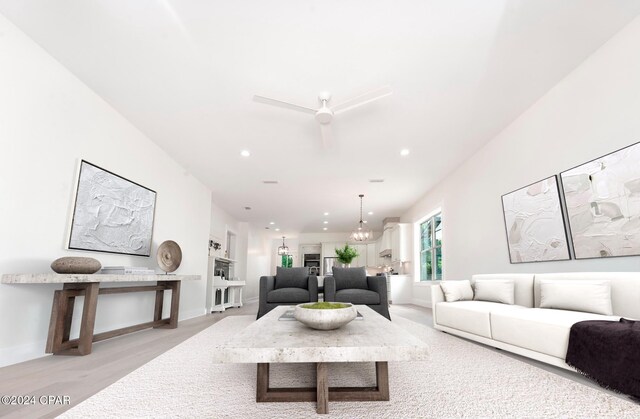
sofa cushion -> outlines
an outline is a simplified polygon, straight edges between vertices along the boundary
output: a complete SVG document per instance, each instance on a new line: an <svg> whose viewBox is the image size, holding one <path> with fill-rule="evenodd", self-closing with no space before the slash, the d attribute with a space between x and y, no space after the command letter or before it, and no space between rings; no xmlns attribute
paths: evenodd
<svg viewBox="0 0 640 419"><path fill-rule="evenodd" d="M479 274L473 275L471 280L472 284L476 281L481 279L486 280L503 280L505 279L514 280L515 294L514 304L526 307L534 307L534 274L518 274L512 273L510 274Z"/></svg>
<svg viewBox="0 0 640 419"><path fill-rule="evenodd" d="M360 304L373 305L380 304L380 296L377 292L369 290L357 289L344 289L336 292L335 299L338 302L347 302L355 304Z"/></svg>
<svg viewBox="0 0 640 419"><path fill-rule="evenodd" d="M360 289L367 290L368 288L365 267L348 268L332 267L333 275L336 285L336 290L349 289Z"/></svg>
<svg viewBox="0 0 640 419"><path fill-rule="evenodd" d="M590 313L538 308L507 312L491 312L491 327L493 339L510 344L542 353L564 359L567 351L570 328L574 323L585 320L608 320L619 321L619 316L606 316Z"/></svg>
<svg viewBox="0 0 640 419"><path fill-rule="evenodd" d="M477 301L459 301L455 302L441 302L436 305L435 309L436 321L438 325L445 326L488 338L492 338L490 319L492 313L497 312L512 313L510 312L526 310L525 307L514 305L507 305L493 302Z"/></svg>
<svg viewBox="0 0 640 419"><path fill-rule="evenodd" d="M445 298L445 301L449 302L453 302L463 300L473 300L473 290L471 284L469 280L456 280L454 281L443 281L439 284L442 290Z"/></svg>
<svg viewBox="0 0 640 419"><path fill-rule="evenodd" d="M515 299L515 287L514 280L490 280L480 279L475 281L474 286L474 294L473 298L474 300L495 302L514 305Z"/></svg>
<svg viewBox="0 0 640 419"><path fill-rule="evenodd" d="M612 315L611 288L611 283L607 280L540 280L540 308L546 308L579 311L607 315Z"/></svg>
<svg viewBox="0 0 640 419"><path fill-rule="evenodd" d="M310 302L310 295L308 290L300 288L281 288L270 291L267 295L267 303L297 303Z"/></svg>
<svg viewBox="0 0 640 419"><path fill-rule="evenodd" d="M275 279L275 289L286 288L295 288L308 289L308 285L309 267L284 268L278 266Z"/></svg>

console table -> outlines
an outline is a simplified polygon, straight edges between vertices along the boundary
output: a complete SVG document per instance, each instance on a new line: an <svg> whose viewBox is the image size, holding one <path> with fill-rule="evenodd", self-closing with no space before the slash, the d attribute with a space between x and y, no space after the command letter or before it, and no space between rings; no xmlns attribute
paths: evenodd
<svg viewBox="0 0 640 419"><path fill-rule="evenodd" d="M92 350L92 343L148 328L176 328L178 323L180 285L182 280L200 280L200 275L120 275L98 274L63 274L48 273L44 274L3 274L1 282L5 284L63 284L63 289L54 291L52 308L46 349L46 353L70 355L89 355ZM98 295L156 291L153 321L101 333L94 335L94 329ZM75 299L79 296L84 296L84 300L79 339L69 339ZM100 288L101 282L156 282L156 285L146 285ZM162 319L164 294L166 290L172 290L170 314L168 318Z"/></svg>

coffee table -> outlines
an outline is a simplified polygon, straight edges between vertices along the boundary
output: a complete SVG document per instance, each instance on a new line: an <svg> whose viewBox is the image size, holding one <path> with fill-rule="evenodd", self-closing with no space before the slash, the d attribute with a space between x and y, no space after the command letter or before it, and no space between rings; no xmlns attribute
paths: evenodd
<svg viewBox="0 0 640 419"><path fill-rule="evenodd" d="M278 306L227 341L217 346L213 352L214 363L257 363L257 379L256 402L288 402L317 401L317 413L328 413L328 401L389 401L388 361L428 360L429 352L428 345L368 307L357 305L357 309L363 316L364 320L355 320L337 330L323 331L311 329L296 321L283 321L277 319L292 306ZM376 362L376 387L328 387L327 362ZM271 363L316 363L316 388L269 388L269 368Z"/></svg>

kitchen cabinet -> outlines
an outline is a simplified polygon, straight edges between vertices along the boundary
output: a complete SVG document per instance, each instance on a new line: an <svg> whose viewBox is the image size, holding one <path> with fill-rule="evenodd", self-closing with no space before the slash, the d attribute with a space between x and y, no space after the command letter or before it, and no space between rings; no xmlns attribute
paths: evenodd
<svg viewBox="0 0 640 419"><path fill-rule="evenodd" d="M351 263L351 267L358 267L367 266L367 245L365 244L350 244L350 246L354 247L356 250L359 256L354 259Z"/></svg>
<svg viewBox="0 0 640 419"><path fill-rule="evenodd" d="M370 243L366 245L367 250L365 255L367 255L366 266L375 267L379 266L380 264L378 260L379 259L377 247L377 243Z"/></svg>
<svg viewBox="0 0 640 419"><path fill-rule="evenodd" d="M411 223L399 223L392 228L390 233L391 243L391 262L404 262L410 260L410 253L412 248L411 241Z"/></svg>

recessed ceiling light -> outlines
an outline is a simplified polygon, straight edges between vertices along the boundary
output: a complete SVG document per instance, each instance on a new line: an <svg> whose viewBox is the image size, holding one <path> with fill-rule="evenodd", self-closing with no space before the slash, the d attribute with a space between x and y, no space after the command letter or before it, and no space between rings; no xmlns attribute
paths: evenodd
<svg viewBox="0 0 640 419"><path fill-rule="evenodd" d="M325 231L329 229L326 227L324 227L323 230L325 230Z"/></svg>
<svg viewBox="0 0 640 419"><path fill-rule="evenodd" d="M272 221L273 222L268 223L271 225L274 225L276 223Z"/></svg>
<svg viewBox="0 0 640 419"><path fill-rule="evenodd" d="M275 231L280 231L280 228L275 228Z"/></svg>
<svg viewBox="0 0 640 419"><path fill-rule="evenodd" d="M323 221L324 224L328 224L329 222L325 220L326 221Z"/></svg>
<svg viewBox="0 0 640 419"><path fill-rule="evenodd" d="M368 214L368 215L372 215L375 213L373 211L369 211Z"/></svg>
<svg viewBox="0 0 640 419"><path fill-rule="evenodd" d="M324 216L328 216L329 214L329 212L324 212Z"/></svg>
<svg viewBox="0 0 640 419"><path fill-rule="evenodd" d="M249 157L251 154L249 150L243 150L240 152L241 156L245 157Z"/></svg>
<svg viewBox="0 0 640 419"><path fill-rule="evenodd" d="M276 180L263 180L262 183L265 184L277 184L280 183Z"/></svg>
<svg viewBox="0 0 640 419"><path fill-rule="evenodd" d="M403 149L400 151L400 155L403 156L408 156L410 154L410 150L408 149Z"/></svg>
<svg viewBox="0 0 640 419"><path fill-rule="evenodd" d="M369 221L366 220L364 220L363 223L365 224Z"/></svg>
<svg viewBox="0 0 640 419"><path fill-rule="evenodd" d="M384 181L384 179L370 179L369 182L372 183L383 183Z"/></svg>

